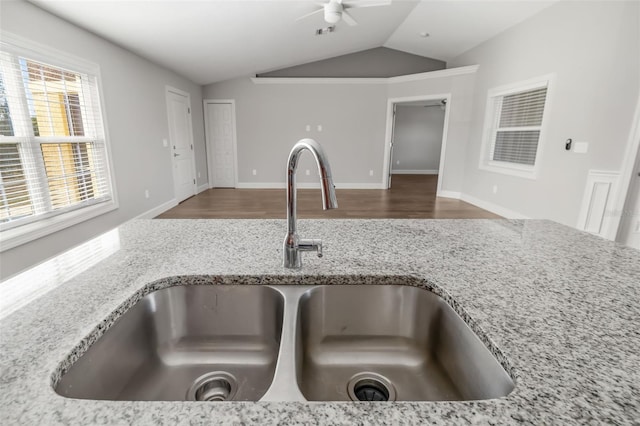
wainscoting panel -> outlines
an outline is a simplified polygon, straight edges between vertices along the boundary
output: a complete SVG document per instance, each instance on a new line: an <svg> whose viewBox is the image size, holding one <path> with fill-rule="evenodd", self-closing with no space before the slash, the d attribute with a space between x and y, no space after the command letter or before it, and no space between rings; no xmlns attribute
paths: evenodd
<svg viewBox="0 0 640 426"><path fill-rule="evenodd" d="M590 170L588 174L582 205L578 222L577 228L603 237L609 239L615 239L615 231L612 226L612 214L610 210L613 204L613 200L618 180L620 176L619 172L610 172L606 171Z"/></svg>

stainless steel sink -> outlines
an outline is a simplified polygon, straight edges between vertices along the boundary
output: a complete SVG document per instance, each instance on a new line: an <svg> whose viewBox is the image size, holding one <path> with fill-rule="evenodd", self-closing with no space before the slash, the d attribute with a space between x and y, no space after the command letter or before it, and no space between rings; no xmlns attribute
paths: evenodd
<svg viewBox="0 0 640 426"><path fill-rule="evenodd" d="M60 395L73 398L111 400L223 400L258 401L271 384L276 364L281 334L284 300L279 292L267 286L202 286L172 286L150 293L131 308L64 374L55 389Z"/></svg>
<svg viewBox="0 0 640 426"><path fill-rule="evenodd" d="M443 299L429 291L415 287L403 286L326 286L309 290L303 297L299 306L299 354L298 383L305 399L319 401L379 400L429 401L448 400L477 400L506 396L514 387L513 381L489 351L469 327Z"/></svg>
<svg viewBox="0 0 640 426"><path fill-rule="evenodd" d="M115 400L284 401L394 401L478 400L507 396L515 386L513 380L484 344L446 301L427 289L404 285L189 285L169 287L149 293L130 308L110 328L105 322L106 331L69 368L61 367L61 378L54 380L55 392L66 397ZM399 284L418 281L412 278L400 279ZM73 351L84 352L82 343Z"/></svg>

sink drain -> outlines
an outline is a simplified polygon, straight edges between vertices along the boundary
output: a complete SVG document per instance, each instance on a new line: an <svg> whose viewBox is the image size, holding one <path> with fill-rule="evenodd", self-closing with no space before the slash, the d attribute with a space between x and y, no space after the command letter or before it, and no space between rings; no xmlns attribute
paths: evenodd
<svg viewBox="0 0 640 426"><path fill-rule="evenodd" d="M356 383L354 387L354 393L358 401L389 401L389 393L385 386L380 382L376 380L368 379L363 379Z"/></svg>
<svg viewBox="0 0 640 426"><path fill-rule="evenodd" d="M231 400L235 394L237 389L236 378L227 372L211 372L197 378L187 392L187 400L215 402L219 402Z"/></svg>
<svg viewBox="0 0 640 426"><path fill-rule="evenodd" d="M369 372L363 372L355 375L350 379L347 385L347 390L350 398L354 401L395 401L396 397L395 388L387 378L378 374Z"/></svg>

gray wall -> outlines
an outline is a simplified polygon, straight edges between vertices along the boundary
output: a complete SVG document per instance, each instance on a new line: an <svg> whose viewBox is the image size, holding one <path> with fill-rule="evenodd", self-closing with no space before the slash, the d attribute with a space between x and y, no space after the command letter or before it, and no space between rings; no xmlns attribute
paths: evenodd
<svg viewBox="0 0 640 426"><path fill-rule="evenodd" d="M430 58L412 54L384 47L379 47L332 58L259 74L259 77L390 77L446 69L446 62Z"/></svg>
<svg viewBox="0 0 640 426"><path fill-rule="evenodd" d="M532 218L547 218L572 226L576 226L588 169L620 171L639 89L640 77L639 61L640 43L639 2L558 2L537 15L454 59L452 66L479 64L467 156L463 192ZM555 85L551 93L547 138L541 141L544 150L538 179L532 180L479 170L487 91L491 88L548 74L556 73ZM589 142L588 154L578 154L563 150L566 138ZM498 185L497 195L492 192L492 185Z"/></svg>
<svg viewBox="0 0 640 426"><path fill-rule="evenodd" d="M397 105L396 112L394 134L393 164L392 168L393 172L412 171L438 171L439 167L445 115L445 111L438 106L409 106Z"/></svg>
<svg viewBox="0 0 640 426"><path fill-rule="evenodd" d="M355 85L333 84L254 84L248 77L204 86L204 99L236 99L238 167L238 178L240 183L284 183L286 160L291 147L300 139L310 137L322 144L330 160L334 179L338 183L376 184L380 182L385 127L386 105L386 86L373 84ZM298 168L304 172L298 174L298 182L317 182L315 167L309 154L304 154ZM304 175L305 169L311 169L311 176ZM311 125L311 132L306 131L306 125ZM257 169L257 176L252 175L252 169ZM317 125L322 125L322 131L317 131ZM373 176L368 175L371 169L375 170Z"/></svg>
<svg viewBox="0 0 640 426"><path fill-rule="evenodd" d="M257 185L283 184L285 180L285 166L288 153L293 144L301 138L310 137L322 143L330 159L334 178L337 184L349 184L362 187L380 187L383 173L387 102L389 98L451 94L447 149L443 190L461 191L466 141L468 133L468 108L473 90L474 73L402 83L382 84L255 84L247 77L205 86L203 92L204 99L236 99L236 106L239 185ZM317 182L315 168L309 156L304 155L300 164L299 182ZM312 171L310 177L304 174L305 168ZM323 131L317 131L317 125L323 125ZM311 132L306 131L306 125L311 125ZM252 175L252 169L257 169L257 176Z"/></svg>
<svg viewBox="0 0 640 426"><path fill-rule="evenodd" d="M158 66L50 14L28 3L20 1L3 2L0 24L2 29L23 37L99 64L101 71L104 101L118 196L120 207L114 211L2 253L0 259L0 277L5 278L114 227L132 218L173 199L173 185L171 155L169 148L162 147L162 139L169 137L164 85L170 85L190 93L192 105L193 129L198 172L202 175L198 180L199 185L207 182L202 105L201 87L178 75ZM144 189L149 189L151 197L145 200Z"/></svg>
<svg viewBox="0 0 640 426"><path fill-rule="evenodd" d="M461 192L465 174L465 164L467 152L467 142L469 134L469 126L471 121L472 103L474 92L476 73L401 83L389 85L388 90L388 97L394 99L403 99L427 96L443 97L442 95L450 94L450 99L448 103L449 113L443 175L438 177L442 186L442 190L457 193Z"/></svg>

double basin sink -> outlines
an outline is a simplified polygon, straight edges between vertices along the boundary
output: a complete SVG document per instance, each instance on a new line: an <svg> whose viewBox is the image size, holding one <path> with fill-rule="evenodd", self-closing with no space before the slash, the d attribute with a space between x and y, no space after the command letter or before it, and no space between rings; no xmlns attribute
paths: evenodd
<svg viewBox="0 0 640 426"><path fill-rule="evenodd" d="M294 285L188 285L167 287L149 293L124 312L54 383L56 392L64 397L104 400L155 401L445 401L490 399L508 395L514 387L514 381L483 342L445 300L428 289L409 285L336 285L314 286Z"/></svg>

